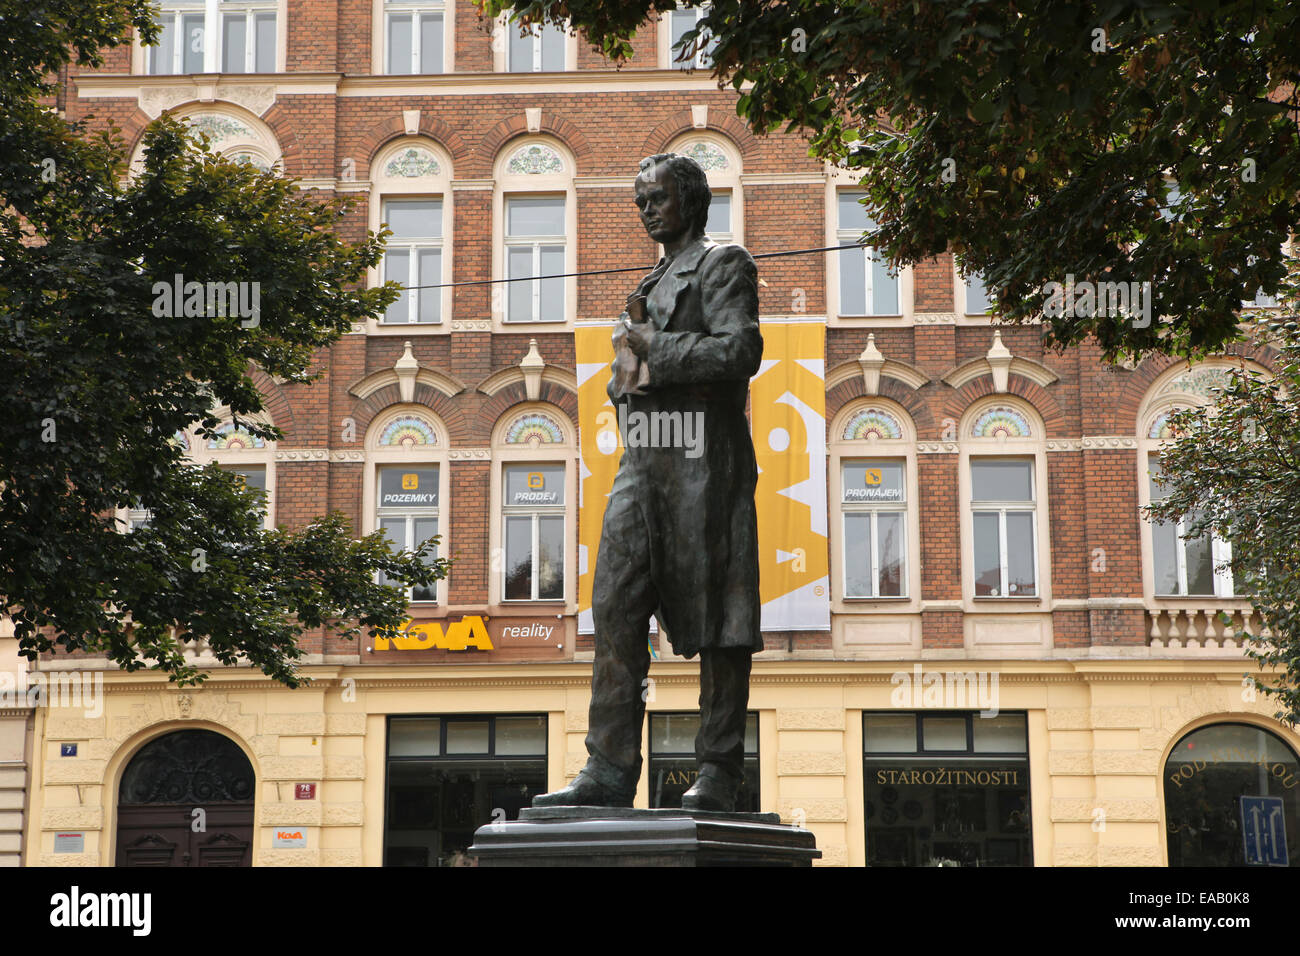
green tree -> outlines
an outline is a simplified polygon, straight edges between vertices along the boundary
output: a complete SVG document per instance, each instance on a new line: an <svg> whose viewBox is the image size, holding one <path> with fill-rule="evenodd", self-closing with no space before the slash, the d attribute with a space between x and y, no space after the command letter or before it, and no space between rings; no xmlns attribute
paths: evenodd
<svg viewBox="0 0 1300 956"><path fill-rule="evenodd" d="M219 158L175 121L160 120L145 134L143 171L127 179L123 145L112 129L92 136L48 110L54 75L71 60L99 66L99 50L126 42L132 26L148 41L158 36L146 0L0 0L0 445L0 612L12 617L21 650L29 657L54 649L103 652L127 671L151 666L186 684L204 678L183 656L185 642L202 637L223 664L245 660L292 687L300 683L298 639L305 629L395 634L406 614L404 590L376 583L376 574L424 586L445 575L447 562L432 559L432 545L394 555L379 532L356 541L345 517L337 512L295 532L263 529L256 494L230 472L186 464L175 433L193 425L203 437L220 424L215 412L227 409L242 426L263 440L281 437L278 430L254 421L263 401L250 376L255 368L290 382L310 382L319 351L396 298L393 288L364 289L365 270L382 255L382 235L349 245L334 231L344 207L301 192L285 179ZM189 281L247 283L249 310L165 309L177 274ZM137 505L153 513L148 526L125 534L112 512Z"/></svg>
<svg viewBox="0 0 1300 956"><path fill-rule="evenodd" d="M1231 556L1225 567L1232 572L1235 592L1247 594L1265 624L1264 633L1247 634L1247 653L1265 668L1276 668L1277 680L1261 682L1258 689L1273 696L1280 708L1276 716L1293 727L1300 719L1300 466L1300 342L1295 315L1265 318L1255 333L1261 341L1281 345L1276 378L1244 370L1234 373L1209 406L1178 411L1169 420L1176 437L1161 453L1161 470L1167 495L1148 509L1149 518L1165 521L1183 520L1187 540L1213 534L1231 544ZM1294 274L1283 284L1292 299L1300 292L1300 274Z"/></svg>
<svg viewBox="0 0 1300 956"><path fill-rule="evenodd" d="M1300 4L1290 0L1226 0L1003 3L986 0L681 1L707 13L677 47L684 60L707 42L715 76L738 91L737 111L759 135L780 127L809 136L810 154L860 172L875 226L864 239L896 264L912 264L951 250L967 273L979 272L994 292L1001 321L1039 321L1048 346L1098 343L1107 359L1138 358L1153 351L1196 358L1242 336L1241 307L1259 292L1291 294L1282 319L1254 331L1286 356L1279 381L1298 393L1295 266L1284 245L1300 221L1300 43ZM1211 408L1186 413L1187 434L1163 459L1170 490L1158 513L1168 520L1190 515L1237 543L1232 557L1238 593L1250 594L1271 635L1253 646L1260 662L1282 668L1273 691L1290 721L1300 716L1300 407L1262 383L1238 385ZM510 10L523 22L566 20L615 63L627 59L631 39L648 18L678 8L677 0L475 0L491 15ZM1072 276L1078 281L1151 282L1150 310L1061 312L1051 295ZM1243 445L1236 429L1252 419L1256 438Z"/></svg>
<svg viewBox="0 0 1300 956"><path fill-rule="evenodd" d="M1075 279L1150 282L1155 301L1149 315L1059 315L1042 326L1048 342L1065 346L1093 337L1110 357L1154 350L1183 354L1209 350L1236 336L1241 302L1275 290L1286 271L1282 245L1300 218L1300 141L1296 128L1300 4L1278 0L1168 2L1123 0L1106 3L877 0L758 2L751 0L683 0L708 12L680 47L690 52L709 35L714 74L740 91L737 110L757 133L783 126L809 134L813 155L860 170L876 224L869 241L895 263L912 264L950 249L997 292L999 315L1008 322L1037 318L1048 301L1045 283ZM676 0L477 0L490 15L514 10L524 22L565 19L615 62L630 54L629 40L650 15L676 9Z"/></svg>

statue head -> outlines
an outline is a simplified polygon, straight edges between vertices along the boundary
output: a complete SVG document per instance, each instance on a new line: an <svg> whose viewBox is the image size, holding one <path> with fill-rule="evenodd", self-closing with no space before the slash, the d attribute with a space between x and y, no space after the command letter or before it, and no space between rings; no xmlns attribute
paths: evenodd
<svg viewBox="0 0 1300 956"><path fill-rule="evenodd" d="M654 154L641 160L635 188L642 221L651 237L667 246L682 238L697 239L704 235L712 195L703 168L691 158L675 153Z"/></svg>

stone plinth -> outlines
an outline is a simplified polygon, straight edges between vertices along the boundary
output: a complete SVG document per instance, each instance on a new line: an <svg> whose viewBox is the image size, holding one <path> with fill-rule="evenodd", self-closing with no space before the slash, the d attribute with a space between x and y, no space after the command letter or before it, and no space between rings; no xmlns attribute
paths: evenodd
<svg viewBox="0 0 1300 956"><path fill-rule="evenodd" d="M469 852L477 857L480 866L811 866L812 860L821 856L811 831L782 824L776 813L723 813L669 809L636 809L585 807L523 808L519 820L479 827Z"/></svg>

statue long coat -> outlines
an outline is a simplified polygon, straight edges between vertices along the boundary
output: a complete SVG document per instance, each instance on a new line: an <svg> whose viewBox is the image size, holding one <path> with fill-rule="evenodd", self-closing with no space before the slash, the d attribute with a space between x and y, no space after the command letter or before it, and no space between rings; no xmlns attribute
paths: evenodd
<svg viewBox="0 0 1300 956"><path fill-rule="evenodd" d="M624 430L625 450L610 496L632 495L639 503L644 520L652 578L661 601L656 614L675 652L689 658L703 648L730 647L762 651L755 499L757 469L746 409L749 380L759 368L762 352L758 315L757 269L745 248L698 239L679 252L648 296L645 312L657 330L649 352L650 386L645 395L616 396L610 387ZM687 415L704 426L694 434L674 430L671 434L697 441L698 447L642 447L637 440L654 437L637 431L638 424L655 423L654 413L680 413L684 428ZM674 420L660 415L661 426Z"/></svg>

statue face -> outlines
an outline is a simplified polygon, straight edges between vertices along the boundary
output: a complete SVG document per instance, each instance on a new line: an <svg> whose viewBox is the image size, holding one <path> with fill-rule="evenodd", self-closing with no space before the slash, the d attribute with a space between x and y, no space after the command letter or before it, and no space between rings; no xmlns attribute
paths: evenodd
<svg viewBox="0 0 1300 956"><path fill-rule="evenodd" d="M635 181L635 200L644 227L651 238L668 248L689 234L689 225L682 215L676 182L665 164L661 163L640 174Z"/></svg>

